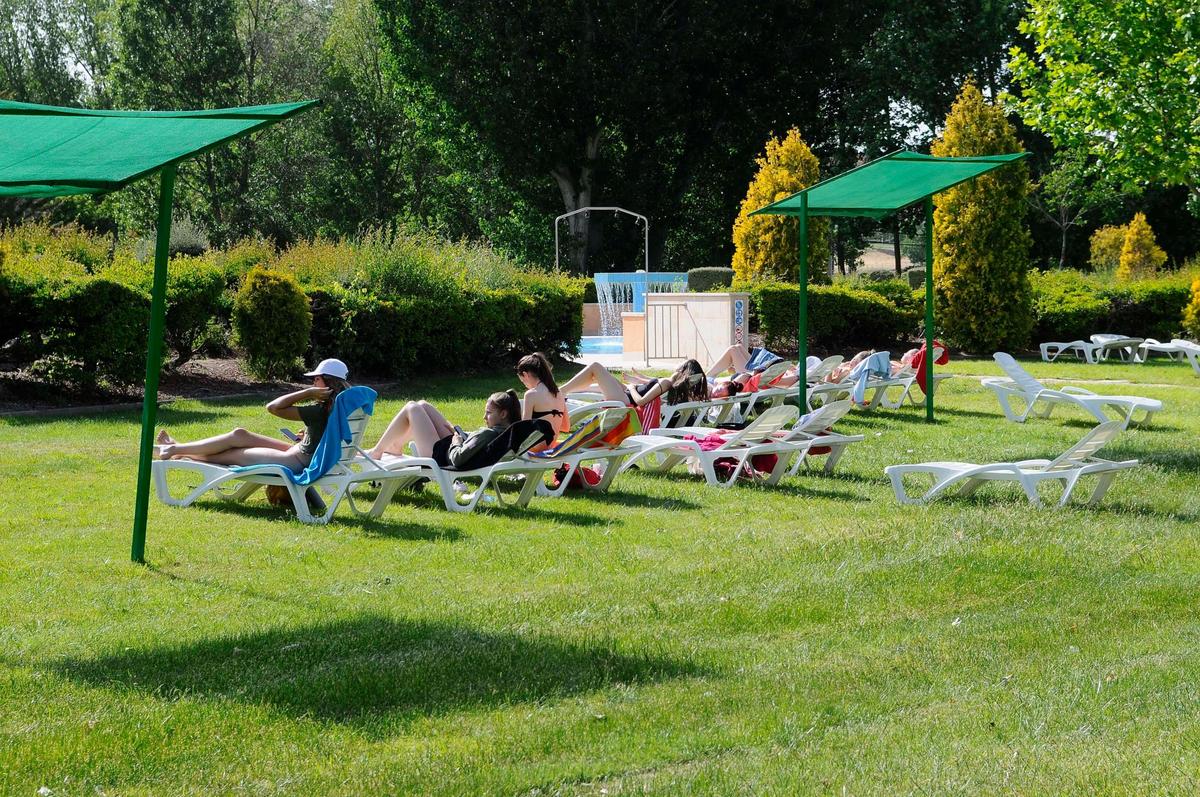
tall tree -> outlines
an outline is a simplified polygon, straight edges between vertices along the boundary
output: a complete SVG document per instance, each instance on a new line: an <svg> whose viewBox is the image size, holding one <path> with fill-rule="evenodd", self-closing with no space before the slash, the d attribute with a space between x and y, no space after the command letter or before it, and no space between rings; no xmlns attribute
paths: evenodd
<svg viewBox="0 0 1200 797"><path fill-rule="evenodd" d="M127 0L118 6L118 57L112 74L116 103L128 107L158 109L211 108L238 105L243 52L236 34L236 8L232 0ZM200 219L218 241L227 240L232 215L227 207L235 193L229 189L238 172L233 153L224 150L206 153L181 170L180 203ZM150 221L143 214L141 222Z"/></svg>
<svg viewBox="0 0 1200 797"><path fill-rule="evenodd" d="M84 89L83 83L72 70L72 59L63 35L66 26L61 5L50 0L0 0L0 96L19 101L70 106L78 101Z"/></svg>
<svg viewBox="0 0 1200 797"><path fill-rule="evenodd" d="M1189 189L1193 211L1200 214L1200 85L1200 16L1192 0L1033 0L1019 29L1034 41L1033 52L1013 51L1011 67L1023 95L1014 103L1029 125L1050 135L1058 146L1087 148L1131 183L1152 182L1167 186L1180 185Z"/></svg>
<svg viewBox="0 0 1200 797"><path fill-rule="evenodd" d="M459 167L488 169L523 202L542 214L547 235L551 216L597 203L630 206L652 218L652 260L658 261L668 232L686 222L680 205L701 174L737 161L741 182L764 134L792 117L815 120L820 86L815 76L832 69L836 40L852 32L811 1L776 6L770 14L747 14L742 6L711 0L696 0L650 5L629 0L509 3L495 0L466 4L450 0L376 0L401 83L420 123ZM571 232L580 243L579 263L597 243L591 220L582 214L573 218Z"/></svg>
<svg viewBox="0 0 1200 797"><path fill-rule="evenodd" d="M1015 163L939 193L934 199L934 261L932 265L941 324L949 341L969 351L982 353L1025 345L1032 326L1032 294L1028 276L1029 235L1024 225L1029 172L1023 163ZM1023 149L1000 107L987 103L977 86L967 82L948 115L943 134L932 144L931 153L938 156L964 156L1013 153Z"/></svg>

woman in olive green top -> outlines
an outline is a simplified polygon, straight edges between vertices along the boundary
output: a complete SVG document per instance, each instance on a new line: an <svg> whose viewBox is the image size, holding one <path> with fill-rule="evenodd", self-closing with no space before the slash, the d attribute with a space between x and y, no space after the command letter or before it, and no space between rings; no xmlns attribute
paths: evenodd
<svg viewBox="0 0 1200 797"><path fill-rule="evenodd" d="M276 417L304 423L305 429L295 444L239 428L224 434L189 443L178 443L164 429L158 434L156 452L160 459L185 459L234 466L265 464L283 465L296 472L303 471L308 465L325 430L334 398L349 386L347 368L340 360L326 359L305 376L313 377L313 386L276 398L267 405L266 410Z"/></svg>
<svg viewBox="0 0 1200 797"><path fill-rule="evenodd" d="M514 390L493 393L486 402L484 415L485 427L468 435L450 423L435 407L424 401L408 402L391 422L379 441L369 453L374 458L380 458L384 455L404 456L407 443L412 442L418 456L432 458L439 466L465 470L470 469L472 460L511 425L521 418L521 405Z"/></svg>

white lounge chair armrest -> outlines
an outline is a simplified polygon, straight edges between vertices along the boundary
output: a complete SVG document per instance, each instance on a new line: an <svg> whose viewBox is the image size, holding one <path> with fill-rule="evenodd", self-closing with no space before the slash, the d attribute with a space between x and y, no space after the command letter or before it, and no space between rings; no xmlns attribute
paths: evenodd
<svg viewBox="0 0 1200 797"><path fill-rule="evenodd" d="M1097 395L1095 392L1087 389L1069 385L1063 387L1059 392L1071 395L1084 395L1093 396Z"/></svg>

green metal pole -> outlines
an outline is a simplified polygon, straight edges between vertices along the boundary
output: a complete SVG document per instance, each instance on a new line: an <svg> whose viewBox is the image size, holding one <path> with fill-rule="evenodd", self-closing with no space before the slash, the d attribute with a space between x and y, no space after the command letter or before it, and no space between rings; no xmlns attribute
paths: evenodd
<svg viewBox="0 0 1200 797"><path fill-rule="evenodd" d="M808 196L805 192L801 197L801 213L799 217L799 319L798 342L798 366L800 378L798 384L800 411L804 411L807 405L807 334L808 262Z"/></svg>
<svg viewBox="0 0 1200 797"><path fill-rule="evenodd" d="M144 555L148 508L148 499L156 418L159 376L160 372L165 311L165 298L174 184L176 173L176 165L167 165L161 170L159 208L148 346L138 474L135 497L135 509L131 556L135 563L145 563Z"/></svg>
<svg viewBox="0 0 1200 797"><path fill-rule="evenodd" d="M927 422L934 422L934 363L933 342L934 338L933 279L933 227L934 221L932 196L925 199L925 320L925 347L926 387L925 392L926 418Z"/></svg>

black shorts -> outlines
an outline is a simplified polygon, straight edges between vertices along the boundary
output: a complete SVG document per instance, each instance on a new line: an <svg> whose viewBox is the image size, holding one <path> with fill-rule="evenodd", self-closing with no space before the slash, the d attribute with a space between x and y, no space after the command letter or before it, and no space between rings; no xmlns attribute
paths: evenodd
<svg viewBox="0 0 1200 797"><path fill-rule="evenodd" d="M439 467L445 468L450 466L450 462L448 457L448 453L451 446L453 435L448 435L435 442L431 453L431 457Z"/></svg>

